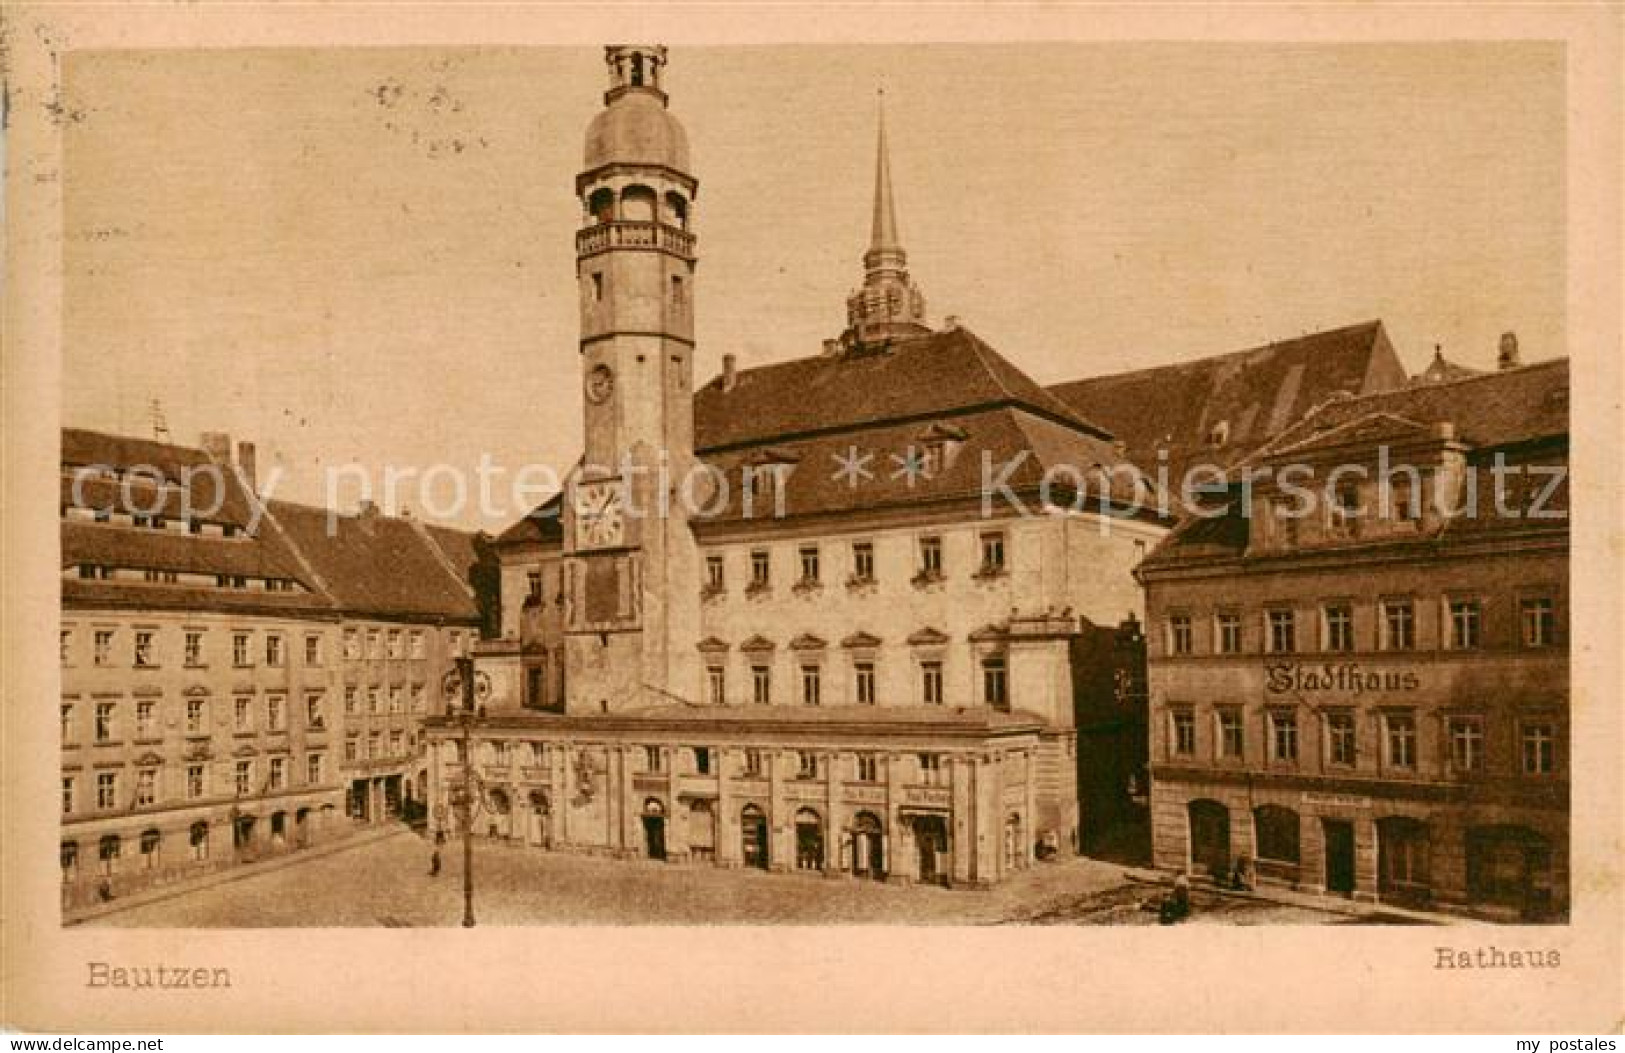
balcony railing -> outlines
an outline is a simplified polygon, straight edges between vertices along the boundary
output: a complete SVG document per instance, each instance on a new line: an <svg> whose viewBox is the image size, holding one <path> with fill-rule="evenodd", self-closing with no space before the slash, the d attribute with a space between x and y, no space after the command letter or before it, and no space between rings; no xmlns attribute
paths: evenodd
<svg viewBox="0 0 1625 1053"><path fill-rule="evenodd" d="M577 235L577 254L583 256L617 248L654 249L666 251L687 259L694 257L694 235L681 229L650 221L612 221L597 224L579 231Z"/></svg>

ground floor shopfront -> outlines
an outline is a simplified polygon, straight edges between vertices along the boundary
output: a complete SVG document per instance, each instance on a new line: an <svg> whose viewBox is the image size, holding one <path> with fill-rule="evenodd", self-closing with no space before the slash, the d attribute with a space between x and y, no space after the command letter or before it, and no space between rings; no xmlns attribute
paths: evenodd
<svg viewBox="0 0 1625 1053"><path fill-rule="evenodd" d="M744 738L739 727L617 728L613 738L601 727L571 729L597 735L552 734L544 721L536 726L487 727L470 737L473 771L465 770L458 731L431 728L431 828L459 833L466 799L474 834L544 850L574 851L685 864L961 886L990 885L1030 866L1037 855L1076 835L1076 803L1071 781L1061 780L1072 799L1065 807L1045 793L1074 761L1060 745L1029 730L970 741L926 733L906 739L874 733L863 743L839 743L807 733ZM465 799L465 777L474 787Z"/></svg>
<svg viewBox="0 0 1625 1053"><path fill-rule="evenodd" d="M350 825L343 820L337 791L326 790L260 797L249 800L225 800L181 808L162 809L68 823L63 828L60 849L63 908L71 909L314 846L346 832Z"/></svg>
<svg viewBox="0 0 1625 1053"><path fill-rule="evenodd" d="M1460 911L1510 920L1546 920L1564 917L1568 906L1568 825L1565 787L1549 786L1533 790L1384 784L1320 786L1315 781L1230 773L1221 778L1163 767L1154 770L1152 801L1154 861L1158 867L1229 879L1240 864L1260 882L1407 906Z"/></svg>

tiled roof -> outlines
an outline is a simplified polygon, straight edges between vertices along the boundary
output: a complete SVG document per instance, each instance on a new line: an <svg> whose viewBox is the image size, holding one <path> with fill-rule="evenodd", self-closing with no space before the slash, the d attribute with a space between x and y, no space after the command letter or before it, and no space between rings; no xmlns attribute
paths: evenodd
<svg viewBox="0 0 1625 1053"><path fill-rule="evenodd" d="M1121 467L1120 485L1125 493L1135 472L1109 442L1090 433L1040 417L1021 407L1001 407L953 418L966 437L948 464L928 476L903 472L902 463L911 447L919 450L924 426L918 420L774 443L798 458L784 477L784 517L847 513L913 505L931 501L980 498L984 488L984 464L992 465L992 476L1016 491L1037 486L1048 468L1067 466L1081 475L1096 466L1109 470ZM742 475L753 451L747 447L708 454L703 459L724 474L728 481L726 506L694 522L724 523L773 518L773 503L758 491L749 516L745 516ZM861 463L862 473L843 469L847 463ZM1056 476L1063 483L1077 476Z"/></svg>
<svg viewBox="0 0 1625 1053"><path fill-rule="evenodd" d="M563 531L560 513L562 506L562 493L555 493L535 509L504 530L496 537L494 544L499 547L508 545L529 544L553 545L562 543Z"/></svg>
<svg viewBox="0 0 1625 1053"><path fill-rule="evenodd" d="M985 408L1017 406L1106 440L1110 437L1084 415L1046 391L967 329L955 328L896 343L887 351L807 357L739 371L729 389L720 376L697 391L694 404L696 447L701 453L779 442L797 436L936 417Z"/></svg>
<svg viewBox="0 0 1625 1053"><path fill-rule="evenodd" d="M65 520L61 525L62 563L64 567L87 563L131 568L268 578L304 579L298 563L283 547L265 539L243 536L231 539Z"/></svg>
<svg viewBox="0 0 1625 1053"><path fill-rule="evenodd" d="M1056 385L1050 391L1085 416L1100 423L1126 445L1127 458L1154 476L1159 465L1159 452L1166 449L1170 482L1176 484L1190 465L1207 462L1225 468L1315 407L1340 394L1355 395L1401 387L1408 380L1379 320L1218 356Z"/></svg>
<svg viewBox="0 0 1625 1053"><path fill-rule="evenodd" d="M73 469L96 466L141 470L130 483L130 492L146 509L148 497L156 494L141 478L155 473L172 484L188 484L190 508L212 521L243 525L249 521L253 504L230 466L215 464L203 450L143 439L67 427L61 432L62 503L71 503L72 489L77 485L82 503L93 506L117 501L122 486L115 481L77 475ZM154 513L179 514L180 490L172 488L161 507L152 507Z"/></svg>
<svg viewBox="0 0 1625 1053"><path fill-rule="evenodd" d="M249 578L249 587L216 589L179 584L64 578L61 592L65 603L174 609L222 609L472 620L479 615L468 577L479 556L475 534L383 515L332 515L333 533L328 533L328 511L273 499L257 522L252 514L257 500L234 470L217 471L204 450L76 429L62 431L63 503L99 507L110 500L121 507L120 484L109 479L84 480L75 496L73 468L90 465L151 470L178 484L191 472L190 510L207 509L224 499L222 512L203 517L243 528L232 538L64 518L61 524L61 564L65 569L84 563L129 568ZM255 586L264 578L296 580L305 591L269 592ZM179 490L167 496L160 512L178 520L183 509ZM142 490L140 512L149 512ZM215 495L216 478L225 489Z"/></svg>
<svg viewBox="0 0 1625 1053"><path fill-rule="evenodd" d="M1419 425L1453 424L1456 438L1477 449L1568 435L1569 360L1558 359L1513 369L1474 375L1448 382L1410 387L1369 396L1332 402L1283 431L1248 460L1261 460L1300 446L1312 438L1368 418L1393 417Z"/></svg>
<svg viewBox="0 0 1625 1053"><path fill-rule="evenodd" d="M1496 453L1510 453L1508 463L1564 464L1567 457L1569 370L1566 358L1528 366L1329 402L1249 456L1237 466L1290 463L1313 452L1353 444L1406 440L1449 423L1453 438L1469 446L1469 462L1481 470L1492 464ZM1250 521L1232 507L1230 513L1216 518L1190 517L1164 539L1143 566L1147 567L1244 555L1248 548ZM1566 528L1569 492L1566 472L1542 507L1558 516L1544 519L1502 514L1494 505L1496 495L1493 486L1474 487L1474 511L1449 518L1434 534L1420 535L1414 540L1432 542L1450 537ZM1378 536L1371 545L1395 544L1392 536ZM1534 484L1544 487L1545 476L1536 476ZM1366 543L1355 542L1341 547L1357 547Z"/></svg>
<svg viewBox="0 0 1625 1053"><path fill-rule="evenodd" d="M329 513L326 509L275 500L269 502L269 516L292 540L305 560L312 566L336 606L348 612L381 616L467 620L476 618L479 612L466 580L454 577L448 558L437 552L427 530L418 523L373 512L354 514ZM435 527L434 538L447 540L452 531Z"/></svg>

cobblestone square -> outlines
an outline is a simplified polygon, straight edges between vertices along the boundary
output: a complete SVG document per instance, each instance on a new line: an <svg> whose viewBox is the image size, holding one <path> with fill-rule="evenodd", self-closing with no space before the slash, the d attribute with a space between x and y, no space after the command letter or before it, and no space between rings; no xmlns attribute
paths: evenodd
<svg viewBox="0 0 1625 1053"><path fill-rule="evenodd" d="M1043 865L994 890L951 890L808 875L687 867L542 852L482 842L475 846L476 914L479 925L852 924L1156 924L1155 914L1141 907L1161 894L1162 888L1113 864L1083 858ZM441 873L430 875L431 847L423 838L405 831L300 863L104 915L86 924L125 927L431 927L461 924L461 845L445 845ZM1348 921L1342 914L1294 906L1198 894L1192 924L1322 924Z"/></svg>

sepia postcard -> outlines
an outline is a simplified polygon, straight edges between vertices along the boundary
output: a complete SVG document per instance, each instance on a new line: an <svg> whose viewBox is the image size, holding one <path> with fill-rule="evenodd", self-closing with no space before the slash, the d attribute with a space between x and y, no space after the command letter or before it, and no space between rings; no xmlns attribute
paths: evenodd
<svg viewBox="0 0 1625 1053"><path fill-rule="evenodd" d="M12 5L3 12L7 244L5 332L5 953L0 1024L27 1031L672 1032L1236 1031L1614 1033L1625 1027L1621 733L1621 17L1612 6L652 6Z"/></svg>

